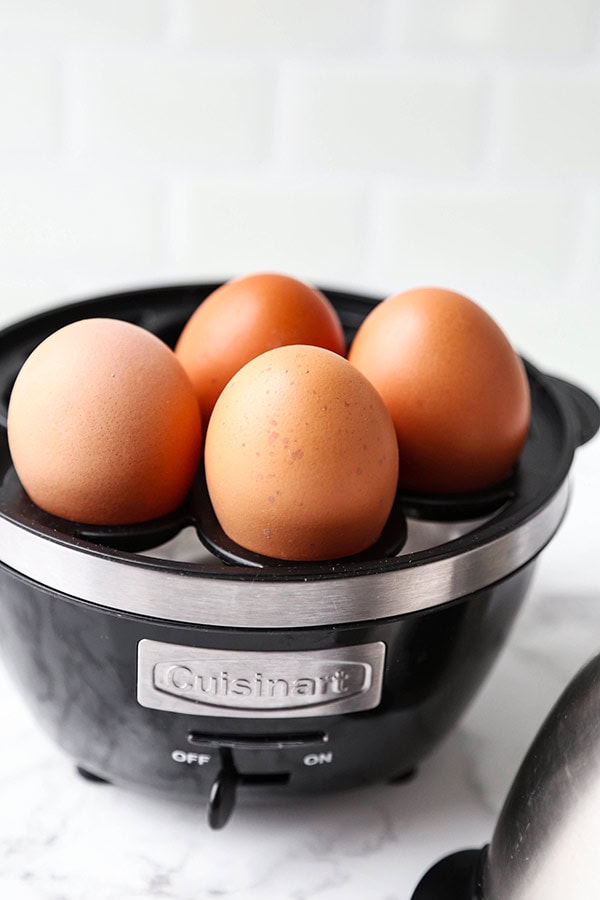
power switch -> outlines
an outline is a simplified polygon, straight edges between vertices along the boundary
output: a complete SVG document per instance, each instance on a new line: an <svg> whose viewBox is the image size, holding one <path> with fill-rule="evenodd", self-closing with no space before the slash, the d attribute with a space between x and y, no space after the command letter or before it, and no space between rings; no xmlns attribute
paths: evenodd
<svg viewBox="0 0 600 900"><path fill-rule="evenodd" d="M223 748L220 752L221 765L218 773L211 787L208 804L208 825L214 829L221 829L227 824L235 806L237 786L239 780L231 752L228 748Z"/></svg>

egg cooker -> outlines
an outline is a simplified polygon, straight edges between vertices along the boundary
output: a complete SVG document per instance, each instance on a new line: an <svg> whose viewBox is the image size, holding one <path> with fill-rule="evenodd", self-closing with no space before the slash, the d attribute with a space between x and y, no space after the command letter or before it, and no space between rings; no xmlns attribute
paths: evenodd
<svg viewBox="0 0 600 900"><path fill-rule="evenodd" d="M457 721L496 658L527 592L538 555L557 530L568 505L569 473L575 449L594 435L600 423L599 408L585 392L526 363L532 398L532 422L526 445L511 478L487 491L448 497L400 492L381 541L360 556L319 563L279 562L244 552L222 535L208 501L201 471L184 505L169 516L141 525L104 528L59 520L36 507L23 492L9 458L5 424L10 390L21 364L39 342L59 327L85 317L108 316L138 323L173 345L192 311L218 285L200 284L138 290L66 305L19 322L0 332L0 390L3 418L0 430L0 653L40 723L87 778L189 798L207 804L209 825L223 827L237 801L317 793L406 778ZM324 291L340 314L348 342L376 300L338 291Z"/></svg>

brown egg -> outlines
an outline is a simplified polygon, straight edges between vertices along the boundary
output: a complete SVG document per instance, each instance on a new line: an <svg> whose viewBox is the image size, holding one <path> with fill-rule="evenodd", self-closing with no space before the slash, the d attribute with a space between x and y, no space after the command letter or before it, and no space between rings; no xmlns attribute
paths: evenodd
<svg viewBox="0 0 600 900"><path fill-rule="evenodd" d="M519 456L527 435L530 416L530 400L528 382L523 365L500 328L487 313L472 301L456 293L438 288L419 288L392 296L374 308L360 327L350 349L349 359L375 386L390 411L398 437L400 460L400 485L405 488L435 492L463 492L488 487L508 476Z"/></svg>
<svg viewBox="0 0 600 900"><path fill-rule="evenodd" d="M8 407L8 439L13 462L24 489L38 506L55 515L89 524L122 524L148 520L170 512L180 504L190 486L198 465L202 436L201 421L196 398L188 378L172 351L158 338L142 328L120 320L99 318L78 321L58 330L39 345L27 359L16 380Z"/></svg>
<svg viewBox="0 0 600 900"><path fill-rule="evenodd" d="M382 400L366 379L342 357L320 347L297 345L270 350L247 364L232 378L217 401L206 433L205 462L208 488L217 518L229 537L247 549L275 558L295 560L318 560L344 557L368 548L379 536L391 510L397 483L398 452L393 425Z"/></svg>
<svg viewBox="0 0 600 900"><path fill-rule="evenodd" d="M321 292L296 279L281 274L266 273L250 275L233 280L218 288L201 304L184 327L175 349L176 355L188 373L200 402L203 419L207 423L217 398L231 377L245 364L260 354L275 347L293 344L312 344L326 348L343 355L346 351L343 330L335 309Z"/></svg>

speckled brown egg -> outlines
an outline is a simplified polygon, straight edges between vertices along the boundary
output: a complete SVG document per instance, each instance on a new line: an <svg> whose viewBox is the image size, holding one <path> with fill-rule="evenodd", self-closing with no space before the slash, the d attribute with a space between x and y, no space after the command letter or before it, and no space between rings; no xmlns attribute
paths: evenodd
<svg viewBox="0 0 600 900"><path fill-rule="evenodd" d="M8 415L8 440L13 463L25 491L38 506L54 515L87 523L112 525L145 521L169 513L181 503L197 470L203 433L197 401L190 381L171 349L157 337L137 325L114 319L95 318L78 321L62 328L40 343L22 366L11 394Z"/></svg>
<svg viewBox="0 0 600 900"><path fill-rule="evenodd" d="M372 383L381 395L393 419L398 439L400 459L400 485L411 490L447 493L472 491L488 487L508 476L518 459L527 436L530 417L530 399L528 382L523 364L498 324L475 302L457 293L439 288L419 288L394 295L375 307L361 325L350 348L349 359Z"/></svg>
<svg viewBox="0 0 600 900"><path fill-rule="evenodd" d="M321 560L343 557L362 551L377 540L390 513L397 485L398 451L392 420L376 390L348 361L333 352L313 346L295 345L267 351L243 367L230 381L218 399L207 429L205 455L207 485L217 518L228 536L246 549L275 558L294 560Z"/></svg>

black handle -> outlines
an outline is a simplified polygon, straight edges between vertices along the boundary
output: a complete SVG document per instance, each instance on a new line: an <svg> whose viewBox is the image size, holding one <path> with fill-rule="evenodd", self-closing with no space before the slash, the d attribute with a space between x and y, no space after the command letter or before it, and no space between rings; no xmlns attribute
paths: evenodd
<svg viewBox="0 0 600 900"><path fill-rule="evenodd" d="M552 387L570 413L570 417L576 430L575 437L577 446L581 446L593 438L600 428L600 407L593 397L576 385L556 376L547 376Z"/></svg>
<svg viewBox="0 0 600 900"><path fill-rule="evenodd" d="M484 900L482 892L482 872L487 852L487 846L482 849L465 850L457 852L437 862L422 878L412 896L411 900Z"/></svg>

